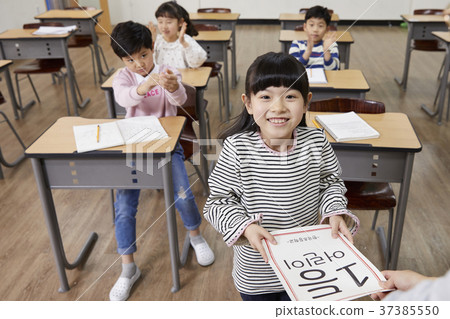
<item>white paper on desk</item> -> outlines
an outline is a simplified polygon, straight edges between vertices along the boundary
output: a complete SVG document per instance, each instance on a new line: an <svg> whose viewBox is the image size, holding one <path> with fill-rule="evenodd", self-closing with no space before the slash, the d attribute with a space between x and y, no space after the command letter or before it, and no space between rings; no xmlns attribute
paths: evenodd
<svg viewBox="0 0 450 319"><path fill-rule="evenodd" d="M154 116L143 116L141 117L136 117L124 119L117 122L119 128L122 136L125 142L125 144L143 142L147 142L164 138L167 138L168 136L166 132L160 123L158 119Z"/></svg>
<svg viewBox="0 0 450 319"><path fill-rule="evenodd" d="M316 225L271 232L276 237L277 245L273 245L263 239L263 246L269 258L269 262L292 300L352 300L376 292L383 291L377 282L386 280L379 270L352 245L341 233L337 239L331 238L331 227L327 225Z"/></svg>
<svg viewBox="0 0 450 319"><path fill-rule="evenodd" d="M117 125L117 121L111 122L99 124L85 125L73 126L74 135L78 153L86 152L100 149L122 145L124 144L124 140ZM97 143L97 127L100 126L99 133L99 139Z"/></svg>
<svg viewBox="0 0 450 319"><path fill-rule="evenodd" d="M34 32L33 31L33 35L56 35L69 33L77 28L75 24L70 26L63 26L59 27L55 26L40 26L38 30Z"/></svg>
<svg viewBox="0 0 450 319"><path fill-rule="evenodd" d="M328 83L327 80L324 70L325 69L319 68L307 68L306 71L308 78L309 83L312 84L323 84Z"/></svg>

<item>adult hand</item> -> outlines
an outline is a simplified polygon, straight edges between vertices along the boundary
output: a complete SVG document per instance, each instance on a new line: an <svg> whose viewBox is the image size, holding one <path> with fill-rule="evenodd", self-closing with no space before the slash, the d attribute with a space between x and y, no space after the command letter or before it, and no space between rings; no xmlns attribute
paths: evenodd
<svg viewBox="0 0 450 319"><path fill-rule="evenodd" d="M410 270L397 271L393 270L386 270L381 272L385 277L388 281L380 281L379 284L381 288L386 289L395 289L403 291L406 291L412 288L421 281L434 278L424 276L418 273L414 272ZM375 293L371 295L372 299L377 300L383 300L390 291L387 292L383 292Z"/></svg>

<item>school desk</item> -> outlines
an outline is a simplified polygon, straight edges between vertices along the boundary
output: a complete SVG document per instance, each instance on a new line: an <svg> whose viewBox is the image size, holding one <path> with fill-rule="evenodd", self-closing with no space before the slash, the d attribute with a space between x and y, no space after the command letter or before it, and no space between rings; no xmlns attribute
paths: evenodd
<svg viewBox="0 0 450 319"><path fill-rule="evenodd" d="M313 101L337 97L356 98L365 98L365 94L370 90L370 88L361 70L342 70L330 71L326 70L325 72L328 83L324 84L310 84L310 90L313 94L312 99Z"/></svg>
<svg viewBox="0 0 450 319"><path fill-rule="evenodd" d="M16 99L13 86L12 84L11 77L9 70L9 66L13 63L11 60L0 60L0 73L4 73L6 83L9 95L13 110L15 119L18 119L19 117L18 111L22 112L21 113L22 119L24 116L25 111L29 109L31 106L35 104L34 100L30 101L26 106L19 105Z"/></svg>
<svg viewBox="0 0 450 319"><path fill-rule="evenodd" d="M90 35L92 38L93 47L99 76L99 83L103 82L102 76L107 77L114 71L114 67L105 72L102 67L100 57L98 40L95 27L98 22L98 18L103 12L103 10L99 10L50 10L34 17L42 22L59 22L66 26L76 25L77 29L75 35Z"/></svg>
<svg viewBox="0 0 450 319"><path fill-rule="evenodd" d="M434 36L446 45L446 55L444 68L443 73L440 84L439 93L439 98L438 103L434 111L430 110L426 105L421 105L421 107L426 113L432 117L438 115L438 123L440 126L442 122L442 118L444 110L444 105L447 88L448 82L448 76L450 68L450 31L443 32L439 32L435 31L431 33ZM447 112L447 121L449 116Z"/></svg>
<svg viewBox="0 0 450 319"><path fill-rule="evenodd" d="M301 13L281 13L279 19L281 23L281 29L284 30L294 30L296 26L301 25L303 25L305 21L305 15L304 13L300 14ZM337 14L333 13L331 17L331 20L330 25L337 26L339 20L339 16Z"/></svg>
<svg viewBox="0 0 450 319"><path fill-rule="evenodd" d="M405 59L402 78L400 79L395 76L395 80L406 92L408 76L411 53L414 48L412 45L412 40L434 40L436 39L432 34L433 31L448 31L447 27L444 21L444 15L409 15L405 14L401 15L402 19L408 24L408 33L406 45Z"/></svg>
<svg viewBox="0 0 450 319"><path fill-rule="evenodd" d="M48 58L64 58L67 72L74 110L74 114L78 116L78 108L82 108L90 102L89 97L80 103L78 101L74 82L75 76L72 67L66 67L71 65L71 63L67 45L68 41L68 38L74 34L74 32L58 35L33 35L32 33L38 29L11 29L0 34L0 44L1 48L0 53L0 59L9 59L13 60L22 59L35 59L39 58L43 59Z"/></svg>
<svg viewBox="0 0 450 319"><path fill-rule="evenodd" d="M232 70L232 89L236 88L237 83L239 79L239 75L237 74L236 57L237 45L236 36L236 32L235 28L240 15L239 13L189 13L190 18L194 24L212 24L218 26L219 30L232 30L231 40Z"/></svg>
<svg viewBox="0 0 450 319"><path fill-rule="evenodd" d="M340 62L345 64L345 69L349 69L350 51L350 46L354 41L349 31L337 31L336 34L337 39L336 42L338 46ZM289 53L290 46L293 40L307 40L306 32L302 31L288 30L281 30L280 33L279 40L282 44L282 52Z"/></svg>
<svg viewBox="0 0 450 319"><path fill-rule="evenodd" d="M161 144L159 141L110 148L103 150L84 153L77 153L73 130L74 125L94 124L115 121L111 119L87 119L79 117L62 117L47 129L24 153L31 159L52 248L61 286L59 291L64 292L70 290L65 269L72 269L84 262L98 237L95 232L91 233L76 260L72 264L67 260L57 219L57 215L52 195L52 189L114 189L118 188L135 189L163 189L165 201L173 283L172 292L178 291L180 287L179 270L186 261L189 244L184 243L182 256L179 255L175 208L173 204L174 194L172 179L172 168L170 164L171 155L178 141L185 122L185 117L167 117L159 120L171 139Z"/></svg>
<svg viewBox="0 0 450 319"><path fill-rule="evenodd" d="M224 66L223 70L224 76L224 85L225 107L225 111L226 121L230 120L229 119L230 113L232 106L229 99L228 72L228 66L227 49L231 39L232 31L228 30L222 30L218 31L199 31L199 34L194 38L203 48L207 53L207 61L216 61L223 62Z"/></svg>
<svg viewBox="0 0 450 319"><path fill-rule="evenodd" d="M383 228L378 228L377 232L380 237L383 251L386 251L387 245L391 244L391 255L388 261L389 269L396 269L398 260L404 222L415 153L420 152L422 147L420 142L406 114L400 113L384 113L380 114L358 114L376 130L380 133L380 137L376 139L371 139L337 143L327 132L326 134L336 154L342 169L342 179L350 181L400 183L400 187L392 243L386 243ZM306 116L308 126L314 127L312 120L317 114L327 114L323 112L308 112Z"/></svg>
<svg viewBox="0 0 450 319"><path fill-rule="evenodd" d="M206 127L204 96L204 91L207 86L212 69L211 67L199 67L201 68L189 69L179 69L182 77L182 82L190 85L196 87L196 113L199 120L199 138L202 140L207 140ZM112 84L114 77L120 70L120 68L101 85L101 89L105 91L106 101L107 102L108 114L110 118L115 118L119 115L125 115L125 109L119 105L115 100ZM209 178L209 173L207 161L205 156L200 156L201 165L201 169L205 182ZM206 154L206 145L200 145L201 154Z"/></svg>

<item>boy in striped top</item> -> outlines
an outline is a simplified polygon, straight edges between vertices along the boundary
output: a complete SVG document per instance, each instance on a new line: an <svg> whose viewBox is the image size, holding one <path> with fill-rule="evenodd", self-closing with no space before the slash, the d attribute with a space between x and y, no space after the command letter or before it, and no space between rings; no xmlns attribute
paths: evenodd
<svg viewBox="0 0 450 319"><path fill-rule="evenodd" d="M223 237L226 244L234 248L234 259L233 276L235 285L243 300L289 300L288 296L270 265L261 242L264 238L275 244L276 240L269 231L327 223L331 224L334 238L340 230L352 243L352 232L356 232L359 221L346 207L345 186L340 177L341 170L334 152L321 129L306 127L305 112L311 96L304 66L292 56L287 54L270 52L257 58L247 71L245 91L241 98L245 106L233 124L218 137L225 139L219 159L209 179L210 195L204 207L204 216ZM350 215L353 224L349 232L344 217Z"/></svg>
<svg viewBox="0 0 450 319"><path fill-rule="evenodd" d="M338 48L336 42L336 32L328 32L331 19L328 9L321 6L316 6L309 9L305 16L305 23L303 24L303 28L307 36L307 40L294 40L291 45L289 53L298 59L306 68L323 68L326 70L339 70L339 57Z"/></svg>

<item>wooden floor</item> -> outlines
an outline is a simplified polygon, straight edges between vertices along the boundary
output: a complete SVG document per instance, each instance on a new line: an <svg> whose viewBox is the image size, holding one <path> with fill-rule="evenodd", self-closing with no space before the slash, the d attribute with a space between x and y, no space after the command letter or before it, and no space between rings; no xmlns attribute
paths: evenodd
<svg viewBox="0 0 450 319"><path fill-rule="evenodd" d="M438 83L437 74L445 54L439 53L413 52L407 92L403 92L394 81L394 76L402 76L407 30L399 27L375 27L359 26L350 29L355 42L351 48L350 67L363 70L371 89L366 98L383 101L389 112L403 112L408 115L423 145L423 151L416 155L398 268L411 269L433 276L442 275L450 266L450 147L450 123L444 122L440 127L419 108L421 103L432 104ZM53 194L68 260L73 260L90 232L95 231L100 235L90 257L82 268L67 271L71 291L58 294L59 283L30 161L26 161L14 168L3 168L5 178L0 181L0 300L107 300L109 292L121 269L115 249L114 228L111 218L109 190L54 190ZM171 293L171 277L165 217L159 218L165 209L162 192L146 190L141 193L138 220L138 250L136 261L142 271L142 276L133 289L130 300L240 300L231 279L232 250L226 247L220 235L205 221L200 228L216 254L216 261L211 267L200 267L191 252L186 266L180 271L182 289L175 294ZM34 76L34 81L41 98L41 103L34 106L23 119L14 120L9 101L0 106L10 119L27 145L31 144L42 132L58 118L66 115L62 85L52 84L49 76ZM239 114L241 107L240 96L244 90L245 72L255 57L268 51L279 51L281 46L278 40L280 26L238 25L237 30L237 53L239 81L237 88L230 91L230 98L233 104L233 115ZM70 51L83 95L91 97L91 103L80 111L82 117L104 119L107 115L104 93L93 81L89 50L75 49ZM361 230L355 239L356 246L381 270L383 264L376 235L369 229L373 212L357 212L362 222ZM219 127L216 79L211 79L206 95L214 137ZM1 150L10 161L22 151L5 125L0 126ZM101 43L110 66L121 67L121 61L112 54L107 36L101 36ZM192 176L193 189L200 209L205 202L200 183ZM31 99L32 92L26 80L22 82L24 100ZM185 235L182 224L178 222L180 245ZM0 89L8 100L5 81L1 81ZM385 213L380 213L380 224L386 224Z"/></svg>

